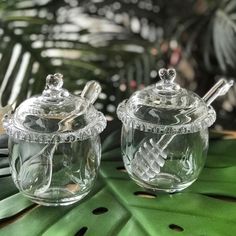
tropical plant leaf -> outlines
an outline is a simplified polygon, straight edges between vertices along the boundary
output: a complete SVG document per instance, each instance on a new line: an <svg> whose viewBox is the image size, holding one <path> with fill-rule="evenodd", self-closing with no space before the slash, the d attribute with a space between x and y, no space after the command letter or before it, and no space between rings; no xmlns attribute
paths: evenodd
<svg viewBox="0 0 236 236"><path fill-rule="evenodd" d="M113 149L117 147L117 143L120 143L120 130L117 130L107 137L105 138L107 139L103 140L102 150L103 152L104 153L108 151L115 150Z"/></svg>
<svg viewBox="0 0 236 236"><path fill-rule="evenodd" d="M0 217L3 221L3 225L0 231L0 235L20 235L24 236L39 235L49 236L58 235L95 235L114 236L112 235L128 236L131 232L135 235L142 236L150 235L155 236L161 235L171 236L181 231L181 235L205 235L214 236L219 235L234 236L236 229L235 223L236 221L236 185L235 181L236 175L236 165L234 156L236 140L214 140L210 142L209 156L206 166L199 178L191 187L180 193L172 194L153 193L143 189L136 185L128 176L125 170L121 159L118 139L120 134L116 131L109 136L104 140L103 155L107 156L106 160L102 159L100 174L96 185L93 191L86 199L79 203L66 207L56 207L56 208L37 206L31 203L15 190L10 178L6 178L0 177L1 185L3 189L8 185L8 193L3 195L0 204L1 213ZM116 145L112 144L112 150L110 145L109 140L116 143ZM226 166L223 160L226 160ZM107 154L113 152L112 155Z"/></svg>
<svg viewBox="0 0 236 236"><path fill-rule="evenodd" d="M167 2L162 0L154 1L137 1L131 2L123 0L116 3L108 0L98 1L87 1L41 0L29 1L10 0L0 2L0 67L1 71L0 78L0 94L2 106L13 103L18 104L28 97L42 92L47 74L58 72L64 74L64 81L66 89L78 95L87 80L95 79L99 81L103 88L103 93L97 102L96 106L113 119L115 115L115 108L119 102L136 90L156 81L157 69L164 66L168 66L171 57L178 54L172 51L178 49L180 61L187 54L188 48L192 50L194 54L188 54L192 70L200 70L199 77L205 76L205 69L196 54L201 48L205 51L204 56L207 67L215 74L219 72L216 64L214 52L212 52L212 38L208 37L205 42L206 46L202 45L207 22L211 22L208 31L212 34L213 21L215 23L214 35L219 35L219 30L225 37L221 41L221 35L213 41L217 57L223 68L233 65L235 58L235 54L232 48L235 35L230 24L221 20L221 16L212 14L213 9L224 12L231 21L235 22L234 6L233 0L219 5L219 1L204 1L207 11L199 13L195 9L195 1L191 0L181 2L181 7L177 7L180 1L173 1L171 5ZM212 84L210 79L202 83L199 90L203 90ZM183 38L177 38L177 43L172 37L182 31ZM189 82L195 84L192 77ZM193 74L198 75L197 71Z"/></svg>
<svg viewBox="0 0 236 236"><path fill-rule="evenodd" d="M213 23L213 39L216 56L220 66L223 71L226 72L228 66L229 67L234 68L236 64L236 48L235 44L236 34L236 16L235 18L236 5L234 0L229 0L231 1L223 1L223 6L216 11Z"/></svg>
<svg viewBox="0 0 236 236"><path fill-rule="evenodd" d="M112 19L107 19L84 12L86 3L75 8L66 1L61 0L35 1L26 0L26 1L11 0L0 3L0 53L2 56L0 62L0 99L3 106L7 104L18 104L28 97L42 92L45 82L45 76L50 73L60 72L64 74L64 78L65 87L71 92L78 94L87 80L95 79L100 82L106 95L101 96L98 102L98 107L102 108L103 112L114 115L115 107L123 97L133 91L129 89L131 84L137 79L138 85L150 84L150 72L155 63L149 49L152 47L152 43L136 34L133 34L129 28L124 23L118 24ZM120 80L126 84L125 91L121 91L119 87ZM103 7L98 4L96 9L98 10ZM133 89L138 88L135 85ZM114 87L119 88L114 90Z"/></svg>
<svg viewBox="0 0 236 236"><path fill-rule="evenodd" d="M4 199L0 202L0 220L5 219L17 214L17 213L22 211L35 204L31 202L19 193L17 193Z"/></svg>

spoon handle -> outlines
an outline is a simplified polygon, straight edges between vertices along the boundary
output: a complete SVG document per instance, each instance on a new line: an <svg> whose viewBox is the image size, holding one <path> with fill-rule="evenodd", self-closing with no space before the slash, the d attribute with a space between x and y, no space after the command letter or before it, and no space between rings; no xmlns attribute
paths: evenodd
<svg viewBox="0 0 236 236"><path fill-rule="evenodd" d="M78 106L73 112L63 119L58 123L59 127L57 131L60 132L64 132L72 130L72 125L75 118L76 118L85 112L89 105L94 103L97 99L99 95L101 92L101 87L99 83L95 81L92 80L92 81L87 82L81 94L81 97L87 100L88 103L85 105L78 104Z"/></svg>
<svg viewBox="0 0 236 236"><path fill-rule="evenodd" d="M225 79L220 79L204 96L203 98L202 98L207 105L208 107L217 97L225 95L233 84L234 84L234 81L232 80L228 81Z"/></svg>

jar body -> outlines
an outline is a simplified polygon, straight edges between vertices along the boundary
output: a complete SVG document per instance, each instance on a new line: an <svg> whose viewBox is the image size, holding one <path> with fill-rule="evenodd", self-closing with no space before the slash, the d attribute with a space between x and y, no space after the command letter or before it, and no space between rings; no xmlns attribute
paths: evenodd
<svg viewBox="0 0 236 236"><path fill-rule="evenodd" d="M68 205L78 201L88 194L93 186L97 175L101 157L101 146L99 136L98 136L82 141L77 141L69 143L54 143L48 144L32 143L15 139L11 137L9 139L10 163L14 182L19 190L26 196L36 203L49 206Z"/></svg>
<svg viewBox="0 0 236 236"><path fill-rule="evenodd" d="M135 129L123 125L122 129L121 146L122 154L125 167L129 175L136 183L142 187L150 189L155 191L160 190L167 192L173 192L180 191L188 187L196 180L204 166L208 148L208 129L203 129L195 133L177 134L162 134L147 132L145 132Z"/></svg>

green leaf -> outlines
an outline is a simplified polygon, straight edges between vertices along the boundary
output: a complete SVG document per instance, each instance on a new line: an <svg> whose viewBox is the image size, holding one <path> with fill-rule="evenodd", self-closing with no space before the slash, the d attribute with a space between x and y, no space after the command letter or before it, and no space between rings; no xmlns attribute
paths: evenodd
<svg viewBox="0 0 236 236"><path fill-rule="evenodd" d="M33 203L19 193L18 193L11 196L0 201L0 220L11 217L11 216L15 215L23 210L24 210L33 205L35 204Z"/></svg>
<svg viewBox="0 0 236 236"><path fill-rule="evenodd" d="M121 151L120 148L116 148L114 149L103 153L102 158L102 160L119 160Z"/></svg>
<svg viewBox="0 0 236 236"><path fill-rule="evenodd" d="M236 49L235 42L236 36L235 38L236 32L236 20L235 15L236 5L234 0L230 0L225 3L223 0L222 7L217 10L213 21L213 39L216 56L222 71L226 72L228 67L234 68L236 64Z"/></svg>
<svg viewBox="0 0 236 236"><path fill-rule="evenodd" d="M82 205L77 206L63 217L54 225L44 232L43 236L58 235L74 235L78 232L80 228L85 227L89 228L86 234L91 235L95 235L95 229L97 235L116 235L130 217L130 214L119 201L114 199L114 197L106 187L105 188L92 197ZM102 212L98 215L93 213L93 210L104 208L108 212ZM109 227L106 226L109 221L110 223ZM78 216L78 211L80 213ZM112 218L112 222L110 221ZM67 227L64 226L67 225Z"/></svg>
<svg viewBox="0 0 236 236"><path fill-rule="evenodd" d="M1 230L0 235L11 235L16 234L20 236L41 235L45 228L47 228L57 221L70 209L69 207L65 207L61 208L60 207L56 208L36 207L28 212L29 213L25 214L20 218L11 224L8 225Z"/></svg>
<svg viewBox="0 0 236 236"><path fill-rule="evenodd" d="M10 168L8 167L4 167L6 168L1 168L0 171L0 176L3 176L10 175Z"/></svg>
<svg viewBox="0 0 236 236"><path fill-rule="evenodd" d="M102 144L102 150L104 154L106 152L112 150L115 148L119 147L120 139L120 131L118 130L116 130L105 139Z"/></svg>
<svg viewBox="0 0 236 236"><path fill-rule="evenodd" d="M114 115L115 112L114 105L118 104L126 92L132 92L129 88L130 83L137 80L139 84L146 84L150 83L150 71L155 65L155 61L149 51L153 44L132 33L125 25L118 25L114 20L104 19L89 13L81 13L82 5L75 9L68 1L58 0L39 1L33 2L28 0L24 1L12 0L10 1L5 1L0 4L0 53L1 57L0 64L1 71L0 78L0 101L4 106L7 104L14 104L18 105L28 97L32 95L41 93L45 85L45 77L50 73L60 72L64 74L64 87L73 93L78 94L85 82L92 79L95 79L100 82L106 97L97 101L104 112ZM124 94L119 88L114 89L122 79L130 78ZM114 75L117 79L115 82L111 79ZM108 109L112 104L112 110ZM118 77L122 74L124 78ZM102 26L100 30L98 25Z"/></svg>
<svg viewBox="0 0 236 236"><path fill-rule="evenodd" d="M209 147L209 154L218 155L230 156L235 157L235 152L234 154L235 148L235 141L234 139L225 140L224 141L220 140L215 140L211 141L211 145Z"/></svg>
<svg viewBox="0 0 236 236"><path fill-rule="evenodd" d="M153 236L170 236L179 233L186 236L193 235L205 235L213 236L220 235L233 236L236 229L236 207L235 203L236 199L236 171L235 152L236 140L214 140L210 142L209 156L206 165L199 178L193 185L180 193L173 194L155 193L144 190L133 182L129 177L123 166L121 159L120 148L116 148L119 144L118 142L112 150L110 140L116 141L118 132L116 131L106 138L103 146L106 151L103 155L100 171L100 175L94 189L87 198L80 202L67 207L48 207L38 206L31 209L34 205L20 194L15 194L15 189L9 177L0 178L0 183L3 190L6 194L2 193L2 199L0 202L0 218L10 220L0 231L0 235L20 235L24 236L37 235L51 236L58 235L82 235L82 232L89 236L98 235L111 236L115 235L124 236L132 234L140 236L152 235ZM21 217L14 217L22 212Z"/></svg>
<svg viewBox="0 0 236 236"><path fill-rule="evenodd" d="M1 177L0 180L1 191L0 192L0 199L3 199L12 195L13 194L17 193L18 191L13 182L11 176L7 176L9 177Z"/></svg>

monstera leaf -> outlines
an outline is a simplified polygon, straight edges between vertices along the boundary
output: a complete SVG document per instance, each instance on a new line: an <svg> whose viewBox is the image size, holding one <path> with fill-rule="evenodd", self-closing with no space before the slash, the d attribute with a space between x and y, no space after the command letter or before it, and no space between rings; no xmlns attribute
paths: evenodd
<svg viewBox="0 0 236 236"><path fill-rule="evenodd" d="M6 154L6 149L1 149L0 177L0 214L1 224L0 235L36 236L41 235L47 236L84 235L92 236L96 235L111 236L118 235L123 236L132 234L136 236L144 236L148 235L157 236L165 236L178 234L183 235L205 235L209 236L224 235L235 236L236 228L236 181L235 140L225 140L215 139L210 142L210 149L206 165L200 177L191 187L180 193L170 194L155 193L142 189L129 179L122 162L119 145L120 134L116 130L103 141L103 151L101 167L99 177L92 193L81 202L67 207L43 207L30 202L17 191L8 175L3 170L7 167Z"/></svg>

